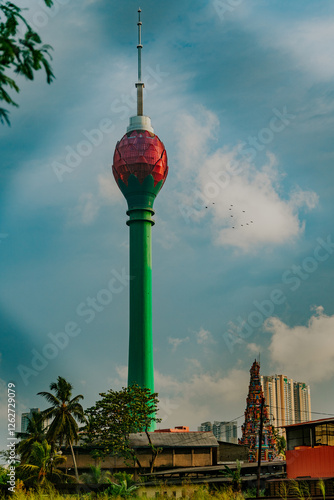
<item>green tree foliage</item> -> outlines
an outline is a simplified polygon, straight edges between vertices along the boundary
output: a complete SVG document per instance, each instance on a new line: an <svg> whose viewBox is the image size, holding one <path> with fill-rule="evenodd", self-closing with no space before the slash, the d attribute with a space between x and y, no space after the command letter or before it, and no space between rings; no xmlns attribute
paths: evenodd
<svg viewBox="0 0 334 500"><path fill-rule="evenodd" d="M16 469L18 478L23 480L25 485L29 487L35 485L43 485L49 482L53 483L63 481L69 477L58 469L56 467L67 460L59 454L52 453L51 446L45 439L42 443L34 442L31 447L28 463L20 464Z"/></svg>
<svg viewBox="0 0 334 500"><path fill-rule="evenodd" d="M8 470L1 466L0 467L0 484L2 485L6 485L8 480Z"/></svg>
<svg viewBox="0 0 334 500"><path fill-rule="evenodd" d="M38 413L33 413L28 423L27 428L27 432L23 433L17 433L17 437L21 439L17 447L17 452L20 456L21 460L21 463L25 463L29 458L33 443L36 442L42 443L46 438L46 431L44 427L44 419L42 414Z"/></svg>
<svg viewBox="0 0 334 500"><path fill-rule="evenodd" d="M85 411L89 422L85 429L85 442L89 445L94 445L100 448L103 456L115 455L134 460L140 465L134 451L131 447L129 437L130 433L143 432L147 433L149 445L150 441L148 432L152 423L161 421L156 416L158 404L158 398L156 393L151 393L149 389L141 388L137 384L118 391L114 391L110 389L107 393L100 393L101 399L92 407Z"/></svg>
<svg viewBox="0 0 334 500"><path fill-rule="evenodd" d="M279 433L278 429L277 429L273 427L273 434L275 438L276 442L275 448L276 448L277 455L285 455L286 447L286 440L283 435L282 437Z"/></svg>
<svg viewBox="0 0 334 500"><path fill-rule="evenodd" d="M84 398L81 394L72 398L72 385L63 378L59 376L56 383L54 382L50 384L50 390L55 392L55 394L48 392L40 392L37 394L45 397L51 406L42 413L44 417L52 419L47 432L47 440L52 446L52 451L58 444L59 448L63 445L70 447L71 451L77 480L79 480L76 462L73 449L73 443L77 443L78 439L78 433L79 429L77 421L81 423L86 423L83 409L79 401Z"/></svg>
<svg viewBox="0 0 334 500"><path fill-rule="evenodd" d="M48 58L52 59L50 54L51 46L43 44L41 38L30 26L23 16L21 11L23 10L10 1L6 1L0 7L0 100L12 106L19 107L9 94L7 90L13 90L19 93L19 87L15 80L10 76L13 72L18 75L22 75L28 79L33 81L35 72L41 69L45 69L47 83L51 83L54 77ZM8 116L8 110L0 107L0 122L10 124ZM53 0L44 0L45 4L49 7L53 5Z"/></svg>
<svg viewBox="0 0 334 500"><path fill-rule="evenodd" d="M92 465L90 465L90 472L82 474L80 477L80 481L81 481L85 484L100 484L107 483L112 477L112 475L110 471L102 471L100 465L96 466Z"/></svg>

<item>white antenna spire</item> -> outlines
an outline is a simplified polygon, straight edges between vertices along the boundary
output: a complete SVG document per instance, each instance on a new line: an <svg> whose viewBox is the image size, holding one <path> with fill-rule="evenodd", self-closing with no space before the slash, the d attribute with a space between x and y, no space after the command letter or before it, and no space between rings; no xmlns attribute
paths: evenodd
<svg viewBox="0 0 334 500"><path fill-rule="evenodd" d="M141 10L139 7L138 12L138 43L137 47L138 51L138 81L135 85L137 89L137 115L130 117L130 123L127 129L127 133L132 131L139 130L145 130L153 134L154 130L151 124L151 120L148 116L144 116L143 109L143 89L145 85L142 81L142 66L141 53L143 46L141 42L141 29L142 25L141 18Z"/></svg>
<svg viewBox="0 0 334 500"><path fill-rule="evenodd" d="M138 43L137 47L138 51L138 82L136 83L137 93L137 116L143 116L143 92L144 84L141 80L142 76L142 66L141 53L143 46L141 42L141 29L142 25L141 18L141 10L139 7L138 12Z"/></svg>

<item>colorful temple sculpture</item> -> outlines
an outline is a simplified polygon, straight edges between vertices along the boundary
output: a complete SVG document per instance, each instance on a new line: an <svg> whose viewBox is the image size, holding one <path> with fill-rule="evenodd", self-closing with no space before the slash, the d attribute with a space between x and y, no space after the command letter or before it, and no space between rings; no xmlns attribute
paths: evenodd
<svg viewBox="0 0 334 500"><path fill-rule="evenodd" d="M276 441L273 433L273 429L269 422L268 411L265 403L264 396L261 384L260 373L260 364L255 360L250 370L250 382L248 395L246 404L245 417L245 422L242 426L242 437L239 441L239 444L249 447L249 462L258 462L259 439L261 416L261 402L262 404L262 421L263 419L261 461L270 461L274 459L275 455L275 447Z"/></svg>

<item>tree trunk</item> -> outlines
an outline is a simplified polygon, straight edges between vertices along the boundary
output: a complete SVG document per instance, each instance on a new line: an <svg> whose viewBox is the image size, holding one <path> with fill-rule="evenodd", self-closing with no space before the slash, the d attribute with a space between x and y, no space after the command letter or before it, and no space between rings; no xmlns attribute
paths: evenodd
<svg viewBox="0 0 334 500"><path fill-rule="evenodd" d="M149 433L146 426L145 430L151 449L152 455L152 459L150 463L150 473L153 473L155 461L158 454L160 450L159 448L155 448L155 447L152 443Z"/></svg>
<svg viewBox="0 0 334 500"><path fill-rule="evenodd" d="M73 447L71 443L70 444L70 445L72 456L75 471L75 475L76 477L78 483L79 481L79 477L78 472L77 465L74 453Z"/></svg>

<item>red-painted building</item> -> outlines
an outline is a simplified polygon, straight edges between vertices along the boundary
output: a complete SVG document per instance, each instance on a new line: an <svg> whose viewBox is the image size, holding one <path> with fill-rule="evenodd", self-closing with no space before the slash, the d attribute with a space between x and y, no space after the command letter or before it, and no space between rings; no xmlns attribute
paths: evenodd
<svg viewBox="0 0 334 500"><path fill-rule="evenodd" d="M189 427L187 426L176 426L175 428L159 429L158 429L153 432L158 433L173 433L180 432L184 433L185 432L189 432Z"/></svg>
<svg viewBox="0 0 334 500"><path fill-rule="evenodd" d="M294 479L303 477L318 478L327 478L334 477L334 418L330 418L300 423L286 426L287 445L286 458L286 471L288 479Z"/></svg>

